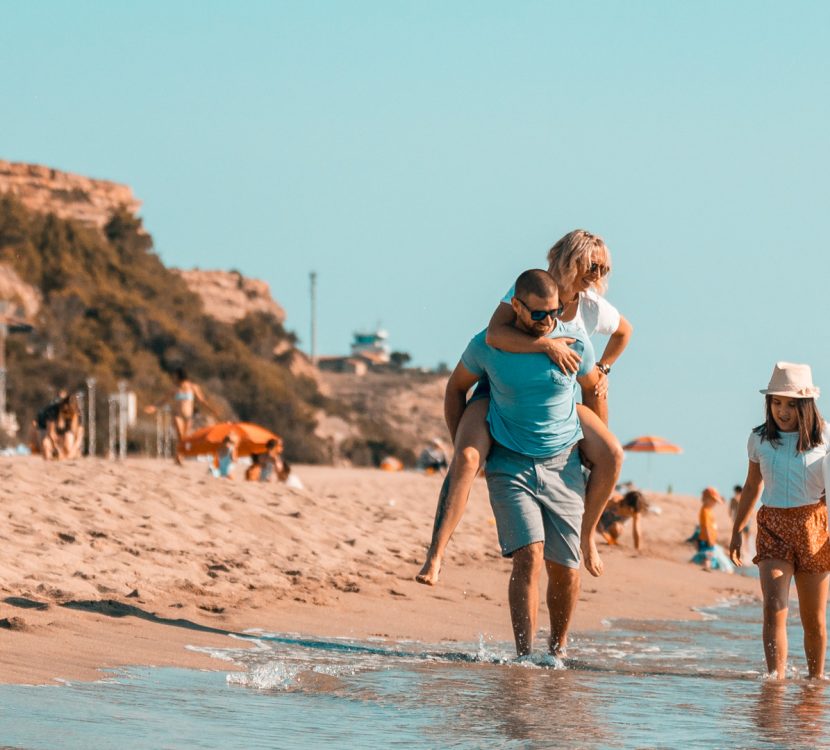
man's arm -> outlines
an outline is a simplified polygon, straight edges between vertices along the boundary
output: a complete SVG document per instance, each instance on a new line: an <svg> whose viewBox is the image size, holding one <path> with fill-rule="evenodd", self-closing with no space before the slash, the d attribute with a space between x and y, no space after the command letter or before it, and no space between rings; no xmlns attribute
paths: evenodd
<svg viewBox="0 0 830 750"><path fill-rule="evenodd" d="M596 385L602 374L595 366L585 375L577 379L582 391L582 403L589 408L602 420L604 424L608 425L608 408L607 399L603 396L596 396Z"/></svg>
<svg viewBox="0 0 830 750"><path fill-rule="evenodd" d="M445 419L451 438L455 443L455 436L466 405L466 393L481 377L469 371L460 361L448 380L445 392L444 411Z"/></svg>
<svg viewBox="0 0 830 750"><path fill-rule="evenodd" d="M516 328L514 324L516 316L511 305L501 302L493 314L488 325L486 343L495 348L512 353L545 353L563 372L572 373L577 371L581 359L578 353L569 348L568 344L573 343L574 338L551 338L547 336L535 337Z"/></svg>

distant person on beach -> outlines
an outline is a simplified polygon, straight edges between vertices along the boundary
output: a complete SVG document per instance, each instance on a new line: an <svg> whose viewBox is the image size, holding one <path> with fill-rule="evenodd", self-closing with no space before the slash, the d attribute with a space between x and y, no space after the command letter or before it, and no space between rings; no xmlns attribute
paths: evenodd
<svg viewBox="0 0 830 750"><path fill-rule="evenodd" d="M727 557L723 549L718 543L718 533L714 510L717 505L725 503L724 499L714 487L706 487L701 494L701 504L698 519L698 525L695 539L697 546L697 552L690 561L701 566L705 571L720 570L727 572L733 572L733 565Z"/></svg>
<svg viewBox="0 0 830 750"><path fill-rule="evenodd" d="M432 438L421 453L417 461L417 468L427 473L444 473L448 467L448 462L446 452L442 441L437 438Z"/></svg>
<svg viewBox="0 0 830 750"><path fill-rule="evenodd" d="M59 460L67 458L67 453L65 449L65 442L58 430L58 424L62 409L66 408L69 397L65 390L60 390L54 399L38 412L33 423L36 446L44 460Z"/></svg>
<svg viewBox="0 0 830 750"><path fill-rule="evenodd" d="M246 469L245 474L245 481L260 481L262 468L260 461L260 456L263 454L252 453L250 457L251 463Z"/></svg>
<svg viewBox="0 0 830 750"><path fill-rule="evenodd" d="M641 548L642 538L641 516L648 510L648 502L640 491L634 490L628 492L624 495L615 494L609 501L598 522L597 530L609 545L617 545L622 534L624 524L631 519L633 542L634 547L638 552Z"/></svg>
<svg viewBox="0 0 830 750"><path fill-rule="evenodd" d="M815 404L820 392L813 384L810 365L778 362L774 367L768 387L760 392L765 395L765 421L751 432L748 443L748 470L732 531L730 554L736 565L742 565L743 532L760 495L761 507L757 513L756 555L752 561L758 565L763 599L763 644L769 675L778 679L785 679L788 652L787 621L791 580L795 579L809 678L823 679L827 641L826 613L830 575L830 542L823 467L830 444L830 429Z"/></svg>
<svg viewBox="0 0 830 750"><path fill-rule="evenodd" d="M578 596L580 559L593 576L602 574L602 563L594 541L595 526L617 478L615 472L602 492L587 497L577 443L582 436L575 400L576 383L591 391L599 380L592 345L585 334L575 331L573 346L582 354L576 373L567 373L542 354L531 355L501 351L486 343L486 330L473 337L448 381L445 399L445 413L451 436L455 436L466 407L466 392L486 376L491 388L487 418L494 439L487 466L487 483L503 556L513 558L508 597L517 652L520 657L531 653L536 627L539 579L543 562L548 572L547 602L550 615L550 653L563 655L570 621ZM516 316L515 327L534 337L558 336L556 316L562 312L556 284L548 272L533 269L518 276L512 306Z"/></svg>
<svg viewBox="0 0 830 750"><path fill-rule="evenodd" d="M265 452L259 455L260 475L260 481L264 482L269 481L275 482L279 480L279 474L282 464L282 457L283 445L281 440L270 438L265 445Z"/></svg>
<svg viewBox="0 0 830 750"><path fill-rule="evenodd" d="M737 516L737 513L741 497L742 487L741 485L735 485L733 488L733 494L729 501L729 511L731 520L734 522ZM746 526L741 530L744 538L743 543L748 545L750 535L751 517Z"/></svg>
<svg viewBox="0 0 830 750"><path fill-rule="evenodd" d="M212 474L217 477L232 479L234 470L238 460L238 447L239 439L236 433L231 432L223 440L221 445L216 454L215 463L215 467L212 467Z"/></svg>
<svg viewBox="0 0 830 750"><path fill-rule="evenodd" d="M564 374L573 374L580 367L580 354L569 345L579 337L589 338L597 334L610 336L605 349L596 364L596 383L582 393L583 405L576 406L584 435L579 448L586 462L594 467L588 495L602 487L612 488L622 464L622 448L607 427L608 413L607 393L608 379L612 367L627 346L632 333L632 326L603 296L611 266L610 250L600 237L581 229L570 232L555 243L548 253L548 270L559 287L559 295L563 309L556 326L563 337L538 336L516 326L515 289L511 288L501 301L491 319L487 331L487 344L504 352L525 353L543 353ZM465 510L475 477L479 474L491 446L491 436L487 421L490 392L485 379L479 386L465 411L453 437L454 455L439 495L431 541L425 562L416 577L417 581L430 585L437 584L446 547ZM602 500L610 497L610 490Z"/></svg>
<svg viewBox="0 0 830 750"><path fill-rule="evenodd" d="M184 368L179 368L174 372L175 388L162 403L172 402L174 406L174 422L177 438L175 461L181 465L183 456L181 452L185 437L192 432L196 402L202 406L219 420L220 416L216 410L205 398L200 386L191 380ZM152 414L157 410L158 405L151 405L145 408L145 413Z"/></svg>
<svg viewBox="0 0 830 750"><path fill-rule="evenodd" d="M60 453L67 459L78 459L82 454L84 430L80 409L75 395L65 397L60 403L57 416L54 425L54 429L57 439Z"/></svg>

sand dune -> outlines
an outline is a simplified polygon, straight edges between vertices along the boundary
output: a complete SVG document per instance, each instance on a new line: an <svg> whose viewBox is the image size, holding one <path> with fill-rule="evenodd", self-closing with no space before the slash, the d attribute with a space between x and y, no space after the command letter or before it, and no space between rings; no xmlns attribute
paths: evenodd
<svg viewBox="0 0 830 750"><path fill-rule="evenodd" d="M313 635L474 642L481 636L511 641L506 592L509 563L500 557L484 482L477 482L468 512L452 543L440 584L433 589L413 582L428 541L440 479L411 473L391 474L374 470L300 466L296 469L308 489L213 479L201 462L180 467L154 460L130 460L124 464L96 459L48 465L36 458L0 458L0 626L0 681L41 682L59 678L95 678L97 667L127 664L174 664L217 668L208 657L184 649L185 644L225 644L228 633L254 628ZM693 550L682 542L694 527L698 506L695 498L671 496L653 499L663 512L645 519L646 550L636 555L627 537L619 548L602 547L607 571L600 579L583 576L583 591L575 622L576 630L599 629L611 618L695 618L693 608L732 595L755 595L758 582L743 577L704 572L686 563ZM723 539L729 527L724 510L719 508Z"/></svg>

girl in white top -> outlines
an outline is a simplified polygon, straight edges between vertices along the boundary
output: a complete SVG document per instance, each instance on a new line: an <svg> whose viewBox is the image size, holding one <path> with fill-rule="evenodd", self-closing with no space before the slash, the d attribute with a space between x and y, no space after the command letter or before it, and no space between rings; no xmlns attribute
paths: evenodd
<svg viewBox="0 0 830 750"><path fill-rule="evenodd" d="M766 395L766 422L753 430L748 441L749 468L734 522L729 554L736 565L741 565L742 532L760 495L762 505L757 515L756 557L752 561L758 564L763 598L763 643L769 676L785 679L788 647L786 627L790 586L793 577L797 588L809 678L823 678L826 646L826 610L830 577L830 541L824 479L822 469L830 442L830 430L815 405L820 390L813 386L809 365L777 362L767 389L760 392Z"/></svg>
<svg viewBox="0 0 830 750"><path fill-rule="evenodd" d="M580 443L581 452L594 467L586 493L604 494L603 502L611 495L622 464L622 448L607 428L607 375L627 345L633 328L602 295L606 288L606 278L611 269L610 252L602 239L584 230L574 230L560 239L548 253L549 272L557 282L563 307L556 325L566 330L582 329L589 337L597 333L609 335L609 340L597 365L599 378L592 393L583 392L583 405L577 406L584 436ZM415 580L430 585L436 585L446 546L465 509L474 479L480 471L492 443L486 419L489 403L488 393L477 392L466 408L453 438L454 455L439 497L432 538L426 560ZM569 345L574 338L536 338L514 327L515 314L511 305L512 288L497 307L488 326L487 343L501 350L520 353L545 353L563 372L572 373L577 371L581 357ZM584 550L583 555L592 556L596 551Z"/></svg>

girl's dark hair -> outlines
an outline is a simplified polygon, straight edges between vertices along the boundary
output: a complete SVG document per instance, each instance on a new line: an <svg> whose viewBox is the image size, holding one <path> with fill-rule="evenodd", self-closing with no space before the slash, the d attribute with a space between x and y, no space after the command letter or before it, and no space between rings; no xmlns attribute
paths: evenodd
<svg viewBox="0 0 830 750"><path fill-rule="evenodd" d="M183 382L189 379L186 370L182 367L178 367L174 372L175 379L179 382Z"/></svg>
<svg viewBox="0 0 830 750"><path fill-rule="evenodd" d="M823 444L822 430L824 422L813 398L794 398L796 405L798 439L796 448L797 452L804 452ZM753 433L758 434L762 441L767 440L775 447L780 446L781 436L771 412L772 395L765 395L765 422L754 429Z"/></svg>
<svg viewBox="0 0 830 750"><path fill-rule="evenodd" d="M638 513L641 512L645 512L648 508L648 504L642 492L634 490L626 493L622 499L621 504L622 505L627 507Z"/></svg>

